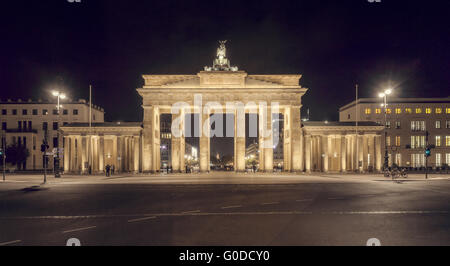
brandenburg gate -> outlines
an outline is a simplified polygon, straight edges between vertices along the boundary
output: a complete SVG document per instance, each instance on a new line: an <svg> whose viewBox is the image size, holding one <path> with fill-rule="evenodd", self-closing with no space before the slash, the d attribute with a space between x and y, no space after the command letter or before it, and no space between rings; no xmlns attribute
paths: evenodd
<svg viewBox="0 0 450 266"><path fill-rule="evenodd" d="M246 137L258 137L259 171L268 172L273 171L274 159L274 142L279 141L273 134L276 124L272 118L282 113L283 119L282 135L283 155L283 170L292 172L331 171L381 170L380 134L384 127L374 123L367 123L359 127L348 123L333 122L329 124L321 122L301 122L302 96L308 91L299 84L302 76L297 74L275 75L251 75L231 65L226 56L225 40L218 49L212 66L207 66L195 75L143 75L144 85L136 90L143 99L143 122L138 124L124 122L120 124L102 123L90 126L75 124L62 127L65 139L65 149L64 168L66 172L77 172L86 173L87 167L94 172L103 172L106 164L115 165L119 171L153 173L159 172L161 167L160 115L169 113L172 117L171 138L171 164L173 172L185 172L185 142L186 132L190 132L192 114L199 118L194 120L194 137L199 137L199 166L201 172L210 172L210 137L217 132L217 126L224 123L215 117L226 115L235 119L232 123L227 117L226 137L234 136L234 171L245 171ZM246 114L253 114L257 121L246 128ZM246 132L253 132L252 136L246 136Z"/></svg>

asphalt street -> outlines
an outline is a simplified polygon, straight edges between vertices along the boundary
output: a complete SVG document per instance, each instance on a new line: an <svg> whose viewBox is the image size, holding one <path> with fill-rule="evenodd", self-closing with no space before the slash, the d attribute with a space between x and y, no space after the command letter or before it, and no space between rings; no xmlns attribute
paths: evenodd
<svg viewBox="0 0 450 266"><path fill-rule="evenodd" d="M49 245L64 246L69 238L78 238L82 245L249 245L349 245L364 246L369 238L378 238L382 245L450 245L450 180L414 180L402 182L394 182L387 180L367 180L326 178L310 176L303 183L300 175L297 182L250 184L231 183L227 184L142 183L74 182L63 182L40 185L24 181L18 182L0 182L0 245ZM187 175L176 177L188 179L193 177Z"/></svg>

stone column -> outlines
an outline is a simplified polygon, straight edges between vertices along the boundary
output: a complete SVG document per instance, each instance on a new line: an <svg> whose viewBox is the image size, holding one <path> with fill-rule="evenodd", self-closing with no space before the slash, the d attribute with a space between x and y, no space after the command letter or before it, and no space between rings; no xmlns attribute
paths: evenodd
<svg viewBox="0 0 450 266"><path fill-rule="evenodd" d="M304 139L305 139L305 168L306 172L310 173L311 171L311 137L310 135L306 135Z"/></svg>
<svg viewBox="0 0 450 266"><path fill-rule="evenodd" d="M83 137L79 136L77 138L77 172L82 173L83 169L83 140L82 142Z"/></svg>
<svg viewBox="0 0 450 266"><path fill-rule="evenodd" d="M369 149L370 159L369 166L372 166L372 169L375 170L375 136L373 135L369 135L371 136L368 136Z"/></svg>
<svg viewBox="0 0 450 266"><path fill-rule="evenodd" d="M291 131L292 121L291 108L289 107L285 107L284 110L284 125L283 152L283 165L284 171L289 172L292 170L292 152L291 148L292 144L291 137L292 129Z"/></svg>
<svg viewBox="0 0 450 266"><path fill-rule="evenodd" d="M139 172L139 168L140 154L140 138L135 136L134 138L133 136L134 144L134 155L133 160L134 158L134 171L135 173Z"/></svg>
<svg viewBox="0 0 450 266"><path fill-rule="evenodd" d="M328 135L323 135L322 138L322 147L324 156L323 157L323 167L322 169L325 173L328 172L329 168L329 156L328 152L329 148L329 139Z"/></svg>
<svg viewBox="0 0 450 266"><path fill-rule="evenodd" d="M88 144L87 137L85 136L80 137L82 138L81 153L81 165L82 173L86 173L87 171L87 169L85 167L88 157L87 151L88 149Z"/></svg>
<svg viewBox="0 0 450 266"><path fill-rule="evenodd" d="M64 172L67 173L69 172L70 166L69 159L70 159L69 155L70 147L70 138L69 136L65 136L64 139Z"/></svg>
<svg viewBox="0 0 450 266"><path fill-rule="evenodd" d="M117 143L118 145L118 138L117 136L113 136L112 141L112 146L113 144L112 151L113 149L112 162L114 162L110 166L114 165L116 171L117 167L117 163L119 155L118 154Z"/></svg>
<svg viewBox="0 0 450 266"><path fill-rule="evenodd" d="M70 139L70 171L73 172L77 170L77 163L76 158L77 160L77 153L76 155L77 149L76 145L77 139L75 136L71 136ZM77 144L78 146L78 143Z"/></svg>
<svg viewBox="0 0 450 266"><path fill-rule="evenodd" d="M235 172L245 172L245 150L246 152L245 145L245 110L242 108L236 108L234 112L234 149L235 152L234 157L234 161L235 163L234 168Z"/></svg>
<svg viewBox="0 0 450 266"><path fill-rule="evenodd" d="M268 106L267 110L266 131L267 132L269 132L268 136L264 137L264 160L265 158L264 167L265 165L264 171L267 172L273 172L273 139L272 120L272 115L271 110Z"/></svg>
<svg viewBox="0 0 450 266"><path fill-rule="evenodd" d="M172 122L180 125L178 129L179 129L179 136L178 133L172 134L171 141L171 163L173 172L184 172L185 170L184 162L185 146L184 126L185 114L181 109L179 114L172 114Z"/></svg>
<svg viewBox="0 0 450 266"><path fill-rule="evenodd" d="M369 144L368 140L368 136L367 135L363 135L363 156L364 160L363 164L363 168L365 171L368 170L368 159L369 149L368 144Z"/></svg>
<svg viewBox="0 0 450 266"><path fill-rule="evenodd" d="M347 171L347 163L346 159L347 153L347 144L346 135L341 135L341 169L340 169L343 173Z"/></svg>
<svg viewBox="0 0 450 266"><path fill-rule="evenodd" d="M375 167L377 171L381 171L382 162L381 145L381 137L380 135L376 135L375 138L375 154L376 152L375 159Z"/></svg>
<svg viewBox="0 0 450 266"><path fill-rule="evenodd" d="M104 152L104 136L99 136L98 146L99 154L99 166L98 171L103 172L105 167L104 166L105 159Z"/></svg>
<svg viewBox="0 0 450 266"><path fill-rule="evenodd" d="M159 134L160 130L159 115L159 110L158 106L144 106L143 136L142 163L143 172L156 172L160 167L157 163L160 152L160 141Z"/></svg>
<svg viewBox="0 0 450 266"><path fill-rule="evenodd" d="M302 162L303 158L302 153L302 132L301 125L300 106L292 106L291 108L291 112L292 120L291 128L292 156L292 171L302 171Z"/></svg>
<svg viewBox="0 0 450 266"><path fill-rule="evenodd" d="M200 163L200 171L203 172L209 172L210 170L210 131L211 127L209 123L210 123L210 110L206 107L205 106L204 111L204 112L199 114L202 118L201 120L200 127L202 127L201 134L199 141L200 147L199 155Z"/></svg>
<svg viewBox="0 0 450 266"><path fill-rule="evenodd" d="M362 171L364 170L364 162L363 141L363 137L362 135L358 135L357 140L357 150L358 154L357 156L358 160L357 165L358 169ZM362 163L361 167L359 167L359 161L363 162Z"/></svg>

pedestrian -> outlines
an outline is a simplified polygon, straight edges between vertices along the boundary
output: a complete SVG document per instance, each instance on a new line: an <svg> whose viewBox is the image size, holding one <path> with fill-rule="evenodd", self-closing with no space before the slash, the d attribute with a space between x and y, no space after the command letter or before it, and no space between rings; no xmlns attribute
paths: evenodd
<svg viewBox="0 0 450 266"><path fill-rule="evenodd" d="M110 165L108 165L110 164L106 165L105 169L105 173L107 177L110 176Z"/></svg>
<svg viewBox="0 0 450 266"><path fill-rule="evenodd" d="M111 175L114 175L115 171L115 167L113 164L111 167Z"/></svg>
<svg viewBox="0 0 450 266"><path fill-rule="evenodd" d="M189 166L187 165L185 166L186 170L186 173L190 172L189 171Z"/></svg>

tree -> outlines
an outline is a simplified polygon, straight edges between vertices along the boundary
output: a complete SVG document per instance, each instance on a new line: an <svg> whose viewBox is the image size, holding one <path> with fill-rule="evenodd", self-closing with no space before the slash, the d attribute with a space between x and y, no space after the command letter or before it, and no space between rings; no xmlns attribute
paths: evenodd
<svg viewBox="0 0 450 266"><path fill-rule="evenodd" d="M18 167L16 168L20 169L21 165L26 161L29 156L29 152L27 148L24 146L20 146L16 144L15 144L8 146L6 149L6 162L12 164L13 166L17 165Z"/></svg>

